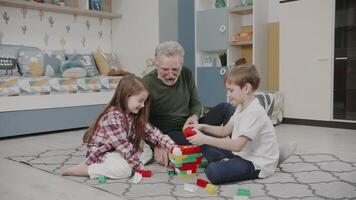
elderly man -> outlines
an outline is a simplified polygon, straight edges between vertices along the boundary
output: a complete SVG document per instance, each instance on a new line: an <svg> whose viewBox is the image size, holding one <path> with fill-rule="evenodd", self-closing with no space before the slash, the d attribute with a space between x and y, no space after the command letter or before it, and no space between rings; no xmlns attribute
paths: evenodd
<svg viewBox="0 0 356 200"><path fill-rule="evenodd" d="M168 135L179 145L185 145L189 144L181 131L188 126L194 126L200 123L204 123L214 125L226 124L234 111L234 108L230 105L226 103L219 104L215 107L206 115L200 119L202 107L198 95L193 75L188 68L183 67L183 63L184 51L180 44L174 41L168 41L158 45L155 51L155 60L157 69L146 75L143 79L149 87L151 99L150 122L164 133ZM168 162L167 152L164 150L159 148L155 148L155 157L158 162L166 165Z"/></svg>

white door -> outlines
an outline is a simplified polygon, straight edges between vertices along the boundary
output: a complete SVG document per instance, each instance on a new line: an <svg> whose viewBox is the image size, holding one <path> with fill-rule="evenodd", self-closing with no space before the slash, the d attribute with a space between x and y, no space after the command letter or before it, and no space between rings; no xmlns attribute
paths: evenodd
<svg viewBox="0 0 356 200"><path fill-rule="evenodd" d="M320 120L331 120L332 112L332 67L334 19L334 0L299 0L297 1L281 1L280 6L280 89L285 98L284 103L284 114L286 118L290 118Z"/></svg>

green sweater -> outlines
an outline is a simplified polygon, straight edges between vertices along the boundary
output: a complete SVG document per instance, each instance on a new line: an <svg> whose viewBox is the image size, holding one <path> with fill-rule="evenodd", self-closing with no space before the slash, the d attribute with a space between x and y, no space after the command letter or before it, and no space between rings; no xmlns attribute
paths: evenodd
<svg viewBox="0 0 356 200"><path fill-rule="evenodd" d="M200 116L202 107L201 106L195 84L194 78L190 70L184 67L183 67L180 75L177 81L174 85L170 86L165 85L161 80L157 78L157 69L144 76L143 79L149 88L150 92L151 101L150 114L150 120L151 124L157 127L162 130L165 129L174 129L176 128L181 129L189 116L194 115Z"/></svg>

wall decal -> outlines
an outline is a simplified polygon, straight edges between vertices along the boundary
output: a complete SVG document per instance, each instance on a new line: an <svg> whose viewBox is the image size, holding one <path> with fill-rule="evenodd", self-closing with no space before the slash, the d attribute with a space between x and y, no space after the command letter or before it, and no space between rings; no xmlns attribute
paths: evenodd
<svg viewBox="0 0 356 200"><path fill-rule="evenodd" d="M22 25L21 28L21 29L24 35L25 34L26 34L27 29L28 30L26 25Z"/></svg>
<svg viewBox="0 0 356 200"><path fill-rule="evenodd" d="M62 49L64 50L64 46L66 45L66 40L62 37L60 40L60 44L62 45Z"/></svg>
<svg viewBox="0 0 356 200"><path fill-rule="evenodd" d="M46 48L48 45L49 35L46 33L43 37L43 41L44 41Z"/></svg>
<svg viewBox="0 0 356 200"><path fill-rule="evenodd" d="M27 9L26 8L22 8L21 11L23 18L24 20L26 17L27 13Z"/></svg>
<svg viewBox="0 0 356 200"><path fill-rule="evenodd" d="M65 28L67 32L68 33L69 33L71 28L70 25L71 24L67 24L66 23Z"/></svg>
<svg viewBox="0 0 356 200"><path fill-rule="evenodd" d="M77 17L78 15L77 14L73 14L75 23L77 21Z"/></svg>
<svg viewBox="0 0 356 200"><path fill-rule="evenodd" d="M99 38L102 39L103 31L99 31L98 34L99 34Z"/></svg>
<svg viewBox="0 0 356 200"><path fill-rule="evenodd" d="M43 10L39 10L40 21L42 21L43 20L44 12Z"/></svg>
<svg viewBox="0 0 356 200"><path fill-rule="evenodd" d="M86 25L89 32L90 29L90 21L88 20L86 20Z"/></svg>
<svg viewBox="0 0 356 200"><path fill-rule="evenodd" d="M0 33L0 44L2 44L2 39L4 35L1 31Z"/></svg>
<svg viewBox="0 0 356 200"><path fill-rule="evenodd" d="M10 18L7 13L6 10L3 14L3 19L4 19L6 24L8 24L8 22Z"/></svg>
<svg viewBox="0 0 356 200"><path fill-rule="evenodd" d="M103 17L99 17L98 20L99 20L99 24L102 25L103 19Z"/></svg>
<svg viewBox="0 0 356 200"><path fill-rule="evenodd" d="M84 35L81 41L83 47L85 48L86 44L86 39Z"/></svg>
<svg viewBox="0 0 356 200"><path fill-rule="evenodd" d="M52 16L50 16L48 20L51 28L53 28L54 20Z"/></svg>

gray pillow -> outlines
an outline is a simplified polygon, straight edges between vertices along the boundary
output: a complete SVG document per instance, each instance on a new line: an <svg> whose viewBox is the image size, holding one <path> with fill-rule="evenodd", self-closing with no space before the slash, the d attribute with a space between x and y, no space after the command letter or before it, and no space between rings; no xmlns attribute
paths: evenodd
<svg viewBox="0 0 356 200"><path fill-rule="evenodd" d="M92 55L90 54L67 54L66 56L68 60L70 60L73 64L73 62L77 63L82 67L86 70L86 75L87 77L91 77L99 75L94 59ZM63 73L63 70L62 71Z"/></svg>
<svg viewBox="0 0 356 200"><path fill-rule="evenodd" d="M58 50L54 51L44 51L44 75L47 76L53 77L56 76L60 76L61 72L61 67L65 60L65 54L63 50Z"/></svg>

